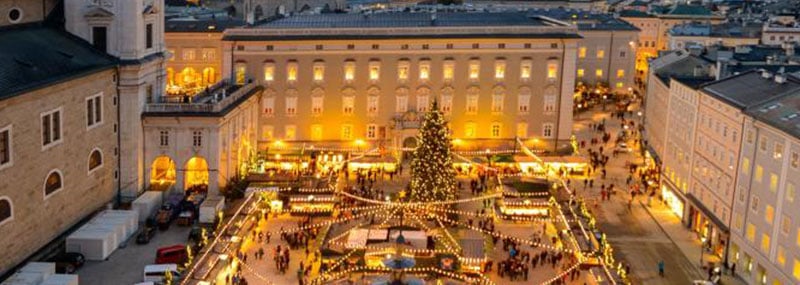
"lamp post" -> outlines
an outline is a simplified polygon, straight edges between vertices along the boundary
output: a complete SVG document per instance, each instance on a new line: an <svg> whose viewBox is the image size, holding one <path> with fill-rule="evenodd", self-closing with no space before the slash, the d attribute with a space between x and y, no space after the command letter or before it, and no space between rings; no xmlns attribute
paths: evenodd
<svg viewBox="0 0 800 285"><path fill-rule="evenodd" d="M602 110L605 111L606 111L606 106L607 98L608 98L607 94L605 94L601 97L603 98L603 103Z"/></svg>
<svg viewBox="0 0 800 285"><path fill-rule="evenodd" d="M700 257L700 264L702 269L703 265L703 257L704 251L703 251L706 240L706 238L705 237L701 237Z"/></svg>

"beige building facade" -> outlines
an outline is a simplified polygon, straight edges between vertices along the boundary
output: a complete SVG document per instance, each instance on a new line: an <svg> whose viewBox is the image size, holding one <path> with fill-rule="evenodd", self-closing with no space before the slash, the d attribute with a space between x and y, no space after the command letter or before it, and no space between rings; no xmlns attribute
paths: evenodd
<svg viewBox="0 0 800 285"><path fill-rule="evenodd" d="M537 148L550 150L557 144L566 143L571 135L572 109L577 34L575 28L555 23L547 26L537 24L527 27L527 18L520 18L521 24L512 29L487 22L485 27L376 27L323 29L311 27L280 27L294 23L277 21L267 25L248 29L230 29L225 32L226 55L223 70L233 70L227 76L240 83L252 81L265 87L261 101L260 134L259 141L262 149L277 141L299 144L353 147L355 143L365 142L371 147L390 147L413 146L420 117L435 99L450 121L454 138L464 141L463 149L482 149L501 146L512 147L517 136ZM362 21L361 15L343 15L339 22ZM470 13L470 17L501 17L509 15ZM439 20L462 15L439 15ZM304 36L284 36L298 33L302 29ZM288 21L303 21L299 16ZM429 18L420 21L431 23Z"/></svg>

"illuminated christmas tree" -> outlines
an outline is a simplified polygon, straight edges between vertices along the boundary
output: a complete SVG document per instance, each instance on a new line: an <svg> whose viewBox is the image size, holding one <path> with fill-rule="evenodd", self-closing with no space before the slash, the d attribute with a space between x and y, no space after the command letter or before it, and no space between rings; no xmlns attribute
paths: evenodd
<svg viewBox="0 0 800 285"><path fill-rule="evenodd" d="M427 202L453 200L455 199L455 171L452 166L450 133L443 116L436 101L431 104L430 111L426 113L418 134L418 145L415 150L411 166L410 197L411 201Z"/></svg>

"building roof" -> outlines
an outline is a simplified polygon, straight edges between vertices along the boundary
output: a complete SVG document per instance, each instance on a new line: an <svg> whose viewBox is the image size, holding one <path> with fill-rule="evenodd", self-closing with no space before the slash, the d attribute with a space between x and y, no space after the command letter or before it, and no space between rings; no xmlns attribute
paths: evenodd
<svg viewBox="0 0 800 285"><path fill-rule="evenodd" d="M405 27L454 27L477 26L546 26L551 24L538 18L528 17L525 13L517 12L447 12L443 13L409 12L384 12L386 13L363 14L328 14L298 15L279 19L257 26L269 28L382 28Z"/></svg>
<svg viewBox="0 0 800 285"><path fill-rule="evenodd" d="M114 67L117 63L115 59L95 49L84 41L62 30L47 27L38 23L34 24L11 26L0 30L0 42L5 43L0 46L0 100L21 94L25 92L68 80L82 75L89 74Z"/></svg>
<svg viewBox="0 0 800 285"><path fill-rule="evenodd" d="M653 61L651 65L654 69L655 76L662 81L665 85L669 86L671 80L676 78L680 79L684 82L690 82L692 77L699 80L709 77L709 68L713 63L701 57L692 55L685 51L675 51L659 58Z"/></svg>
<svg viewBox="0 0 800 285"><path fill-rule="evenodd" d="M715 24L696 22L692 22L679 25L676 25L669 30L669 34L673 36L703 36L724 37L747 38L760 38L760 34L762 27L760 24L750 23L725 23Z"/></svg>
<svg viewBox="0 0 800 285"><path fill-rule="evenodd" d="M629 23L619 19L617 19L608 14L602 13L598 13L582 10L558 8L556 9L534 9L528 10L528 16L533 17L538 16L542 16L566 22L569 22L577 26L579 30L583 31L594 30L616 30L639 31L639 29Z"/></svg>
<svg viewBox="0 0 800 285"><path fill-rule="evenodd" d="M165 21L165 32L170 33L168 32L203 33L213 33L215 32L220 33L229 28L246 26L246 21L226 17L222 19L206 19L184 18L178 18Z"/></svg>
<svg viewBox="0 0 800 285"><path fill-rule="evenodd" d="M623 10L619 12L619 16L625 18L625 17L630 18L654 18L656 17L652 15L638 10Z"/></svg>
<svg viewBox="0 0 800 285"><path fill-rule="evenodd" d="M665 15L678 15L699 16L713 16L712 12L704 6L697 5L693 5L677 4L670 9L666 11Z"/></svg>
<svg viewBox="0 0 800 285"><path fill-rule="evenodd" d="M715 78L710 76L702 76L698 77L692 76L672 76L671 79L672 80L679 82L691 88L696 90L705 84L711 82L715 80Z"/></svg>
<svg viewBox="0 0 800 285"><path fill-rule="evenodd" d="M703 87L704 92L729 104L738 108L743 109L765 102L792 91L800 91L800 79L793 77L789 77L785 83L776 83L774 79L770 78L764 78L763 73L755 70L742 73L708 84Z"/></svg>
<svg viewBox="0 0 800 285"><path fill-rule="evenodd" d="M745 113L769 125L785 132L797 138L800 138L800 90L794 90L776 98L748 108ZM785 75L789 78L794 78L790 75Z"/></svg>

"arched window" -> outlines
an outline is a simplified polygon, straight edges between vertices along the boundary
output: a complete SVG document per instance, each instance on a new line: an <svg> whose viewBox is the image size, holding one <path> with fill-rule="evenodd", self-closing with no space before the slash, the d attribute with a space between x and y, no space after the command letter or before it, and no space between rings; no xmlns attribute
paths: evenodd
<svg viewBox="0 0 800 285"><path fill-rule="evenodd" d="M6 197L0 197L0 225L1 225L13 219L13 208L10 199Z"/></svg>
<svg viewBox="0 0 800 285"><path fill-rule="evenodd" d="M88 164L88 170L91 171L103 165L102 155L100 151L96 149L91 152L91 153L89 157Z"/></svg>
<svg viewBox="0 0 800 285"><path fill-rule="evenodd" d="M52 170L48 175L46 179L44 187L45 197L46 197L62 189L62 177L60 171L56 170Z"/></svg>

